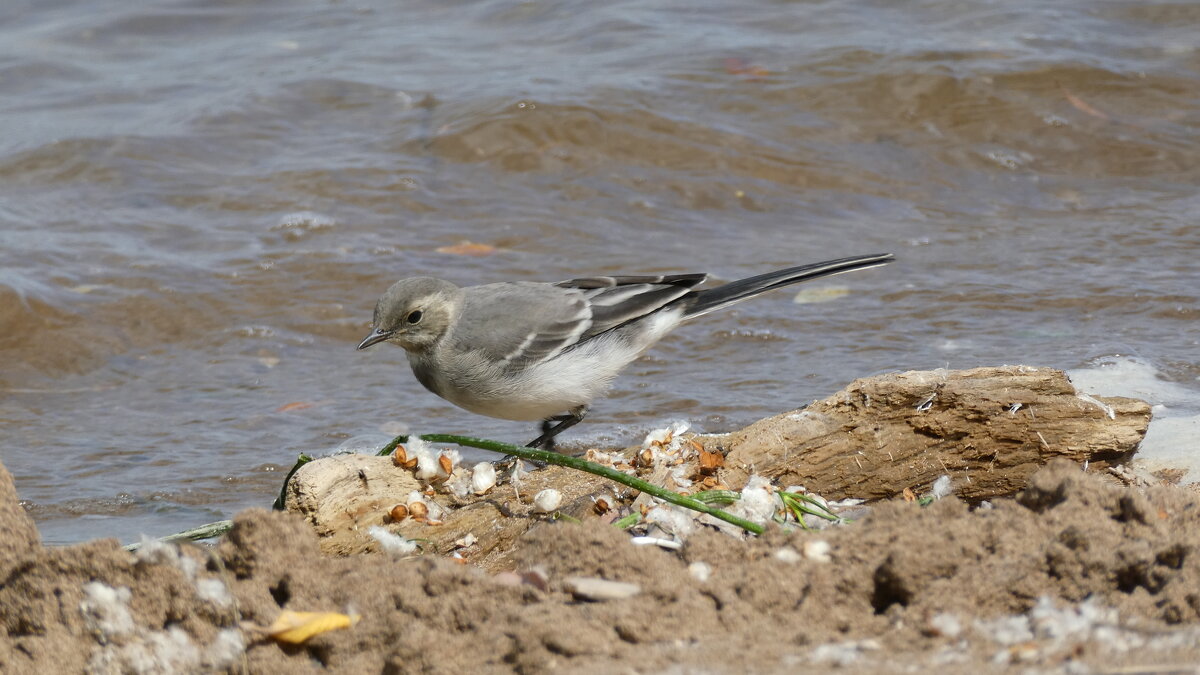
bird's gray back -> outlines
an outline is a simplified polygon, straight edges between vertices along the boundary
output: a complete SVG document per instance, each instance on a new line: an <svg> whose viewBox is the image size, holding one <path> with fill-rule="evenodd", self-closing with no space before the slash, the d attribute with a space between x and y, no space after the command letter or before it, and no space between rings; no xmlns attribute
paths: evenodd
<svg viewBox="0 0 1200 675"><path fill-rule="evenodd" d="M535 282L508 282L465 288L464 302L459 319L447 339L448 347L455 350L476 351L489 360L517 366L550 358L576 342L592 325L589 302L581 291Z"/></svg>

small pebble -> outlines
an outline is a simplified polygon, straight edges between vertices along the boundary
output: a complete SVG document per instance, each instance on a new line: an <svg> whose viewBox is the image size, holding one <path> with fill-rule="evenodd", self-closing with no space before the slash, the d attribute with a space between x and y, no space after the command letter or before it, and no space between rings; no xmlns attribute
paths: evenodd
<svg viewBox="0 0 1200 675"><path fill-rule="evenodd" d="M631 598L641 593L641 587L637 584L586 577L569 577L563 581L566 589L579 599L594 601L605 601Z"/></svg>

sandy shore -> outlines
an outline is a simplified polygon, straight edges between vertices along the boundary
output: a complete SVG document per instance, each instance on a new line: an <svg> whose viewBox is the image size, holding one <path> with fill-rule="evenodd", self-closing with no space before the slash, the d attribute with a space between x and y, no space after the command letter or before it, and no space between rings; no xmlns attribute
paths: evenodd
<svg viewBox="0 0 1200 675"><path fill-rule="evenodd" d="M108 539L62 548L41 547L33 524L21 510L8 472L0 470L0 601L0 669L4 672L561 672L766 672L843 666L846 672L1197 672L1200 655L1200 500L1194 490L1170 486L1115 487L1065 461L1039 471L1019 497L972 509L952 496L925 507L901 500L881 503L864 520L817 532L771 530L762 537L739 539L715 532L696 533L679 551L632 545L627 535L605 523L548 521L531 528L513 557L516 573L491 573L433 555L404 559L381 554L340 557L322 556L313 530L295 515L253 509L238 515L234 530L215 547L156 545L132 555ZM323 633L300 645L279 644L248 627L270 624L283 610L347 612L360 617L352 628ZM635 583L638 593L613 600L587 600L570 591L573 576Z"/></svg>

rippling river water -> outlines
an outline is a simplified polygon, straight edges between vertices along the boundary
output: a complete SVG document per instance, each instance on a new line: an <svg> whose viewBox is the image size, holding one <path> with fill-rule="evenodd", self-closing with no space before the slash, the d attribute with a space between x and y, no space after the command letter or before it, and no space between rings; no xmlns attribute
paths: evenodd
<svg viewBox="0 0 1200 675"><path fill-rule="evenodd" d="M899 263L764 297L685 326L632 367L565 442L625 445L661 421L684 418L707 430L722 430L823 397L856 377L893 370L1022 363L1075 369L1112 354L1136 354L1180 387L1200 389L1200 229L1200 4L1132 1L724 2L436 2L268 0L27 1L0 7L0 456L48 542L170 533L269 501L298 452L322 453L408 428L528 441L530 425L475 417L426 393L412 378L400 348L355 352L378 295L398 277L432 274L466 284L518 279L556 280L583 274L705 271L724 281L789 265L861 253L894 252ZM467 240L495 250L471 257L453 246Z"/></svg>

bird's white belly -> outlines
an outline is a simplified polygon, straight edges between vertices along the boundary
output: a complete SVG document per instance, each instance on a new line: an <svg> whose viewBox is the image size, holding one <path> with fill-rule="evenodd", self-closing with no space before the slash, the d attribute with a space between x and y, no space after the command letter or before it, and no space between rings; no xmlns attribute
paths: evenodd
<svg viewBox="0 0 1200 675"><path fill-rule="evenodd" d="M421 363L413 362L414 370L430 390L459 407L474 413L502 419L525 421L543 420L589 404L596 398L602 396L618 373L643 350L615 337L611 339L602 338L588 342L555 358L514 373L487 363L483 360L461 359L459 367L452 369L441 368L423 378L419 372Z"/></svg>
<svg viewBox="0 0 1200 675"><path fill-rule="evenodd" d="M639 322L587 341L550 359L515 372L506 368L506 364L491 362L482 354L460 353L451 359L410 355L410 362L417 377L430 390L454 404L471 412L496 418L521 421L543 420L589 404L596 398L605 394L610 384L620 371L680 322L680 311L654 313L647 322ZM441 362L441 367L431 368L433 361Z"/></svg>

